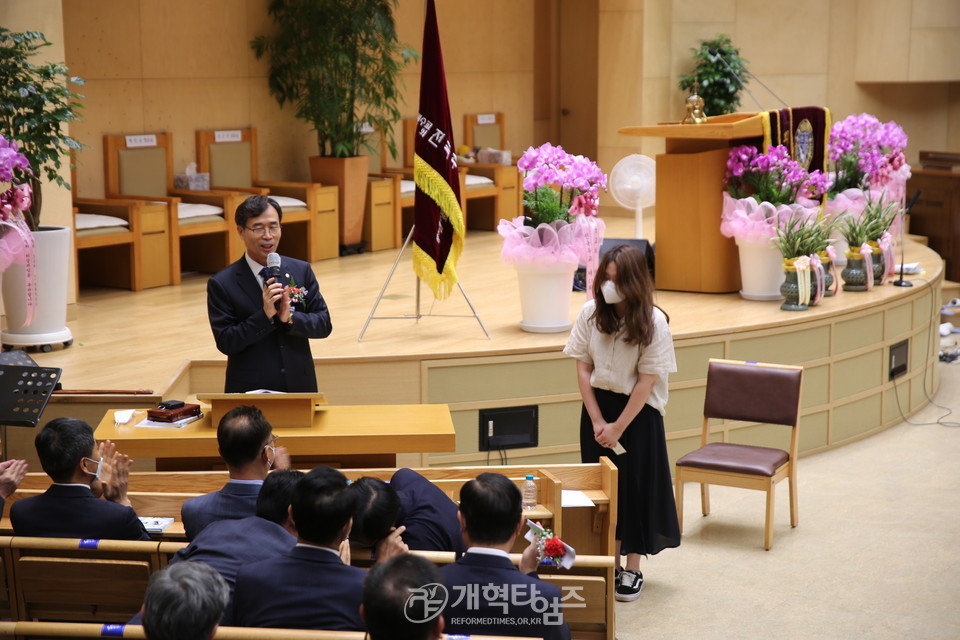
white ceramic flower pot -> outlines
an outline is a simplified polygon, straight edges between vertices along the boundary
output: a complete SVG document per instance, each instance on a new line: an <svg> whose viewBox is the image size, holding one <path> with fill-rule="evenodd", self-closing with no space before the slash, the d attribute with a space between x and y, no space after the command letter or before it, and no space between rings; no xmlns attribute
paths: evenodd
<svg viewBox="0 0 960 640"><path fill-rule="evenodd" d="M744 299L762 301L776 301L784 299L780 292L780 287L784 280L783 262L779 251L769 242L754 242L740 238L736 238L739 254L742 289L740 293Z"/></svg>
<svg viewBox="0 0 960 640"><path fill-rule="evenodd" d="M36 244L37 292L35 317L32 323L26 324L28 310L25 292L25 269L23 264L13 264L3 272L2 291L7 328L2 332L2 344L12 346L40 346L62 343L67 347L72 341L72 334L66 326L67 296L69 282L69 263L72 250L72 230L67 227L46 226L33 234Z"/></svg>
<svg viewBox="0 0 960 640"><path fill-rule="evenodd" d="M553 333L567 331L572 325L570 318L570 304L572 293L573 275L576 269L576 265L560 263L532 264L515 265L518 276L522 320L519 324L524 331L539 333Z"/></svg>

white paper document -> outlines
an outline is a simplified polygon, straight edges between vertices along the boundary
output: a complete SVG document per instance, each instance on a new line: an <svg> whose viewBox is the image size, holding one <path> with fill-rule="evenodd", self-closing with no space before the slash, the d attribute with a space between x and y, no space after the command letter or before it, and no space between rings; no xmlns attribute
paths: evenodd
<svg viewBox="0 0 960 640"><path fill-rule="evenodd" d="M562 507L594 507L595 503L583 492L578 490L562 490Z"/></svg>
<svg viewBox="0 0 960 640"><path fill-rule="evenodd" d="M177 421L169 422L164 422L145 419L134 425L135 427L156 428L181 428L192 422L199 420L203 417L203 412L197 415L188 417Z"/></svg>

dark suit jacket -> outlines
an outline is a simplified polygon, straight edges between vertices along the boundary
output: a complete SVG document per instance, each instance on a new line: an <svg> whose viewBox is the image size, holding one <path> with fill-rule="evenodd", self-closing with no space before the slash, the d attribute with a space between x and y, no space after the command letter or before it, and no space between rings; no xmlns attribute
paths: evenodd
<svg viewBox="0 0 960 640"><path fill-rule="evenodd" d="M232 599L238 571L241 567L257 561L280 556L289 552L296 543L296 538L279 525L263 518L253 516L236 520L223 520L209 524L199 535L195 537L189 546L178 551L170 562L172 564L183 561L200 561L216 569L229 585ZM232 607L229 603L220 625L232 626Z"/></svg>
<svg viewBox="0 0 960 640"><path fill-rule="evenodd" d="M442 490L418 473L410 469L399 469L391 478L391 485L396 491L401 503L401 509L397 524L407 527L401 537L411 550L453 551L462 553L466 551L457 517L458 507Z"/></svg>
<svg viewBox="0 0 960 640"><path fill-rule="evenodd" d="M255 516L256 512L256 502L261 488L260 484L232 483L228 482L221 490L186 500L182 505L181 517L187 539L192 540L208 525L214 522L222 520L233 520Z"/></svg>
<svg viewBox="0 0 960 640"><path fill-rule="evenodd" d="M233 621L235 626L364 631L365 627L359 615L365 571L345 564L334 554L324 549L298 546L283 556L249 564L240 569L235 588Z"/></svg>
<svg viewBox="0 0 960 640"><path fill-rule="evenodd" d="M559 588L531 575L523 574L506 558L473 553L467 553L454 564L442 567L441 572L448 594L448 601L443 614L446 621L445 632L449 634L506 635L526 637L539 637L548 640L570 640L570 631L567 624L543 624L545 612L537 613L534 606L530 601L534 596L545 597L551 604L547 611L548 616L554 611L552 603L556 602L558 611L563 611L560 607L562 594ZM483 586L490 584L497 586L504 585L507 591L504 598L493 597L489 602L485 599ZM491 618L535 618L542 622L530 624L500 624L493 622ZM467 585L480 585L476 602L468 603ZM483 624L462 622L460 618L487 619ZM510 585L520 585L513 603L510 595L514 588Z"/></svg>
<svg viewBox="0 0 960 640"><path fill-rule="evenodd" d="M317 392L317 385L309 338L325 338L332 330L329 313L309 263L285 257L281 260L281 279L285 285L295 283L306 290L305 301L294 304L294 318L292 328L280 322L277 316L269 320L263 311L262 289L243 257L209 279L207 286L208 316L218 349L228 357L224 392L244 392L260 388L290 392Z"/></svg>
<svg viewBox="0 0 960 640"><path fill-rule="evenodd" d="M150 540L149 536L133 508L94 497L90 489L83 486L69 486L53 484L43 494L19 500L12 504L10 514L15 536L134 540Z"/></svg>

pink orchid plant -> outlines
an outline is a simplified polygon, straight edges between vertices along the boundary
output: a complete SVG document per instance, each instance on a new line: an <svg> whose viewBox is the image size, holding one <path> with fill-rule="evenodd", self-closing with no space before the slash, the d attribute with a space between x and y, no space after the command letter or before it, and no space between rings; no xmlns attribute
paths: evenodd
<svg viewBox="0 0 960 640"><path fill-rule="evenodd" d="M819 199L829 186L828 178L820 171L809 172L791 158L785 146L770 147L766 153L762 153L752 146L746 145L731 149L728 156L721 224L721 233L727 237L740 238L754 242L766 243L774 238L785 220L816 218L820 206Z"/></svg>
<svg viewBox="0 0 960 640"><path fill-rule="evenodd" d="M873 115L863 113L858 115L852 115L832 125L829 142L829 159L835 168L830 194L835 195L851 188L868 189L879 191L893 184L905 183L911 174L903 152L908 144L908 137L900 126L894 121L882 123Z"/></svg>
<svg viewBox="0 0 960 640"><path fill-rule="evenodd" d="M16 143L7 139L0 135L0 180L2 192L0 192L0 272L14 262L23 263L28 252L33 250L33 239L22 212L30 208L32 193L30 185L26 183L20 184L13 183L21 173L31 174L28 159L20 152Z"/></svg>

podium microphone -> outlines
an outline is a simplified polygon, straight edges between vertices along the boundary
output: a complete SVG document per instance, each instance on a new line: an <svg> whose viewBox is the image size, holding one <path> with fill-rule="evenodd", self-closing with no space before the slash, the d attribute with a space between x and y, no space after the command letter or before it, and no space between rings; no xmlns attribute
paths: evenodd
<svg viewBox="0 0 960 640"><path fill-rule="evenodd" d="M274 252L267 255L267 267L269 270L269 278L274 278L278 283L279 281L281 260L280 255Z"/></svg>
<svg viewBox="0 0 960 640"><path fill-rule="evenodd" d="M746 92L753 100L757 105L760 111L766 111L766 110L754 95L745 85L740 77L727 62L721 54L721 51L716 49L709 49L708 52L714 59L719 59L723 65L736 81L742 90Z"/></svg>
<svg viewBox="0 0 960 640"><path fill-rule="evenodd" d="M900 275L899 279L892 282L893 286L908 287L912 287L914 283L903 280L904 270L904 255L905 217L917 201L922 191L918 189L913 196L901 215L900 233L901 255Z"/></svg>

